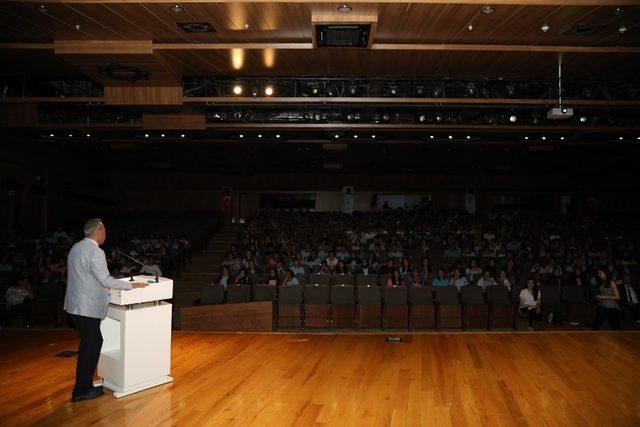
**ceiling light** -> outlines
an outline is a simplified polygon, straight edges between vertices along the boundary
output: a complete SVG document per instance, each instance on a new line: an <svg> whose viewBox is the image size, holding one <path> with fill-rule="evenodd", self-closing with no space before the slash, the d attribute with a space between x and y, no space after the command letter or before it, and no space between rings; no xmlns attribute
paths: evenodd
<svg viewBox="0 0 640 427"><path fill-rule="evenodd" d="M146 132L144 135L145 138L148 138L149 136L148 132L147 134Z"/></svg>
<svg viewBox="0 0 640 427"><path fill-rule="evenodd" d="M258 138L262 138L262 134L258 134L258 136L257 134Z"/></svg>
<svg viewBox="0 0 640 427"><path fill-rule="evenodd" d="M182 138L185 138L186 135L183 133L184 134L180 134L181 139Z"/></svg>
<svg viewBox="0 0 640 427"><path fill-rule="evenodd" d="M50 132L49 137L54 137L55 136L52 132L51 134Z"/></svg>
<svg viewBox="0 0 640 427"><path fill-rule="evenodd" d="M525 136L524 139L527 140L530 138L527 136Z"/></svg>
<svg viewBox="0 0 640 427"><path fill-rule="evenodd" d="M620 136L618 139L622 141L624 138L623 136Z"/></svg>
<svg viewBox="0 0 640 427"><path fill-rule="evenodd" d="M559 140L563 140L566 138L563 136L559 138L561 139Z"/></svg>
<svg viewBox="0 0 640 427"><path fill-rule="evenodd" d="M73 137L73 134L69 133L71 134L68 134L68 137Z"/></svg>
<svg viewBox="0 0 640 427"><path fill-rule="evenodd" d="M46 14L50 12L50 9L45 5L41 5L38 7L38 11L42 13Z"/></svg>
<svg viewBox="0 0 640 427"><path fill-rule="evenodd" d="M621 25L618 30L618 31L620 34L624 34L625 33L627 29L625 25Z"/></svg>
<svg viewBox="0 0 640 427"><path fill-rule="evenodd" d="M79 24L75 24L75 28L76 30L80 30L81 26Z"/></svg>
<svg viewBox="0 0 640 427"><path fill-rule="evenodd" d="M371 136L372 139L375 139L376 137L375 133L374 135L373 133ZM640 137L637 138L640 140Z"/></svg>
<svg viewBox="0 0 640 427"><path fill-rule="evenodd" d="M276 138L280 138L280 134L276 134L275 136Z"/></svg>
<svg viewBox="0 0 640 427"><path fill-rule="evenodd" d="M485 14L490 14L495 12L495 8L493 6L489 5L486 5L481 8L481 12Z"/></svg>
<svg viewBox="0 0 640 427"><path fill-rule="evenodd" d="M242 92L242 86L238 85L234 85L233 88L233 93L237 95L240 95Z"/></svg>
<svg viewBox="0 0 640 427"><path fill-rule="evenodd" d="M468 25L467 29L469 30L467 31L473 31L474 27L473 25Z"/></svg>
<svg viewBox="0 0 640 427"><path fill-rule="evenodd" d="M638 139L636 140L639 140L640 142L640 136L636 138Z"/></svg>
<svg viewBox="0 0 640 427"><path fill-rule="evenodd" d="M471 136L466 136L466 138L467 140L471 139Z"/></svg>
<svg viewBox="0 0 640 427"><path fill-rule="evenodd" d="M182 12L184 9L181 5L177 4L171 5L169 9L173 12Z"/></svg>
<svg viewBox="0 0 640 427"><path fill-rule="evenodd" d="M430 135L429 138L430 139L434 139L434 135Z"/></svg>
<svg viewBox="0 0 640 427"><path fill-rule="evenodd" d="M339 135L338 134L334 134L334 139L340 138L339 137Z"/></svg>
<svg viewBox="0 0 640 427"><path fill-rule="evenodd" d="M450 139L453 139L453 137L454 136L450 135L449 134L448 139L452 140Z"/></svg>
<svg viewBox="0 0 640 427"><path fill-rule="evenodd" d="M356 135L355 133L353 136L354 139L357 139L358 137L357 133Z"/></svg>
<svg viewBox="0 0 640 427"><path fill-rule="evenodd" d="M352 9L351 7L345 4L343 4L337 8L338 11L342 13L347 13L351 11Z"/></svg>
<svg viewBox="0 0 640 427"><path fill-rule="evenodd" d="M91 136L90 132L89 134L88 132L86 135L87 138L90 138Z"/></svg>
<svg viewBox="0 0 640 427"><path fill-rule="evenodd" d="M244 135L243 134L239 134L239 138L244 138Z"/></svg>
<svg viewBox="0 0 640 427"><path fill-rule="evenodd" d="M245 23L243 27L246 31L247 30L250 28L250 24L246 23Z"/></svg>
<svg viewBox="0 0 640 427"><path fill-rule="evenodd" d="M617 16L622 16L624 13L624 9L618 7L614 10L613 14Z"/></svg>
<svg viewBox="0 0 640 427"><path fill-rule="evenodd" d="M442 116L441 115L437 115L435 119L437 123L438 122L442 122L443 120Z"/></svg>
<svg viewBox="0 0 640 427"><path fill-rule="evenodd" d="M582 123L586 123L587 121L587 117L585 116L581 116L579 119L580 122Z"/></svg>
<svg viewBox="0 0 640 427"><path fill-rule="evenodd" d="M423 114L422 113L419 117L419 122L425 122L426 118L427 117Z"/></svg>
<svg viewBox="0 0 640 427"><path fill-rule="evenodd" d="M273 86L271 85L267 85L264 90L265 95L269 96L273 95L274 91Z"/></svg>
<svg viewBox="0 0 640 427"><path fill-rule="evenodd" d="M547 24L543 24L541 27L541 30L546 33L550 28L551 27Z"/></svg>
<svg viewBox="0 0 640 427"><path fill-rule="evenodd" d="M164 138L165 136L165 135L163 132L160 136L162 137L160 138Z"/></svg>
<svg viewBox="0 0 640 427"><path fill-rule="evenodd" d="M517 121L517 117L516 115L512 115L509 117L509 121L512 123L515 123Z"/></svg>
<svg viewBox="0 0 640 427"><path fill-rule="evenodd" d="M541 137L542 140L546 140L546 137L544 136Z"/></svg>

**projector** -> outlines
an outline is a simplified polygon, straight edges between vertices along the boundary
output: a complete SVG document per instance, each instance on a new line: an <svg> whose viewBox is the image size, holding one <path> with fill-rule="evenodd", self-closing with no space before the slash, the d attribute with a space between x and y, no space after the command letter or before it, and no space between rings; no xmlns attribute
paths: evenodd
<svg viewBox="0 0 640 427"><path fill-rule="evenodd" d="M567 119L573 116L573 110L572 108L560 107L550 109L547 113L547 117L548 119L557 120L562 120Z"/></svg>

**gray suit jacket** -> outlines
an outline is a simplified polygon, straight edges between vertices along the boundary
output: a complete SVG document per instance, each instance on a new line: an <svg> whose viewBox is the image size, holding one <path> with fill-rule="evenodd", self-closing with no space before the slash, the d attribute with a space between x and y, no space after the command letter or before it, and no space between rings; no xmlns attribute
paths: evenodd
<svg viewBox="0 0 640 427"><path fill-rule="evenodd" d="M68 271L67 288L65 297L64 308L67 313L89 317L105 319L109 301L109 289L133 289L129 283L114 279L109 273L104 252L95 241L89 238L84 238L73 246L68 255Z"/></svg>

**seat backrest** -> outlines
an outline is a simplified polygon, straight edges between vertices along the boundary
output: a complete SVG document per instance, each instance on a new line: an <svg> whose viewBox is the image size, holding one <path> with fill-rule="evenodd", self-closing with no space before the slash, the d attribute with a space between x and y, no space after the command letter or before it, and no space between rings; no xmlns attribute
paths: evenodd
<svg viewBox="0 0 640 427"><path fill-rule="evenodd" d="M376 286L366 286L362 287L358 287L357 290L358 304L363 305L372 305L381 304L381 292L380 287Z"/></svg>
<svg viewBox="0 0 640 427"><path fill-rule="evenodd" d="M224 287L218 283L213 285L208 285L201 288L201 305L219 304L224 301Z"/></svg>
<svg viewBox="0 0 640 427"><path fill-rule="evenodd" d="M260 274L250 274L248 277L248 283L252 285L260 284L262 282L262 278Z"/></svg>
<svg viewBox="0 0 640 427"><path fill-rule="evenodd" d="M249 302L251 298L251 285L229 285L227 288L227 302L230 303Z"/></svg>
<svg viewBox="0 0 640 427"><path fill-rule="evenodd" d="M281 304L301 304L303 300L303 286L288 286L284 287L280 287L278 294L278 302Z"/></svg>
<svg viewBox="0 0 640 427"><path fill-rule="evenodd" d="M412 287L408 288L408 297L410 305L426 305L433 304L433 298L434 288L430 286L425 286L421 287Z"/></svg>
<svg viewBox="0 0 640 427"><path fill-rule="evenodd" d="M308 285L304 286L304 302L307 304L329 304L330 298L330 288L325 285Z"/></svg>
<svg viewBox="0 0 640 427"><path fill-rule="evenodd" d="M330 288L330 300L332 304L342 305L349 304L355 304L355 297L354 286L350 285L338 285Z"/></svg>
<svg viewBox="0 0 640 427"><path fill-rule="evenodd" d="M390 305L407 305L408 301L408 293L406 287L383 287L383 300L385 304Z"/></svg>
<svg viewBox="0 0 640 427"><path fill-rule="evenodd" d="M562 298L565 302L573 304L579 304L586 303L586 299L585 290L583 287L577 286L564 286L562 289Z"/></svg>
<svg viewBox="0 0 640 427"><path fill-rule="evenodd" d="M557 304L562 303L560 296L560 288L556 285L541 285L540 289L542 300L542 304Z"/></svg>
<svg viewBox="0 0 640 427"><path fill-rule="evenodd" d="M303 285L307 284L307 274L305 273L300 273L295 275L296 279L297 278L301 285Z"/></svg>
<svg viewBox="0 0 640 427"><path fill-rule="evenodd" d="M355 281L357 286L377 286L378 284L378 278L377 274L358 274Z"/></svg>
<svg viewBox="0 0 640 427"><path fill-rule="evenodd" d="M458 292L457 288L448 286L449 287L439 287L435 289L435 303L442 305L458 305L459 303L458 296Z"/></svg>
<svg viewBox="0 0 640 427"><path fill-rule="evenodd" d="M333 276L333 284L336 285L342 284L349 285L355 285L355 276L352 274L337 274Z"/></svg>
<svg viewBox="0 0 640 427"><path fill-rule="evenodd" d="M253 286L253 292L252 301L275 301L276 297L276 287L270 285L261 284Z"/></svg>
<svg viewBox="0 0 640 427"><path fill-rule="evenodd" d="M322 273L318 274L310 274L308 278L308 284L316 284L330 286L332 283L332 276L328 274Z"/></svg>
<svg viewBox="0 0 640 427"><path fill-rule="evenodd" d="M490 286L486 288L486 296L488 304L503 305L507 305L511 304L511 301L508 288L504 286Z"/></svg>
<svg viewBox="0 0 640 427"><path fill-rule="evenodd" d="M461 295L461 300L463 304L481 304L485 303L483 291L482 287L474 286L463 286L460 291ZM495 286L488 286L491 287L497 287Z"/></svg>

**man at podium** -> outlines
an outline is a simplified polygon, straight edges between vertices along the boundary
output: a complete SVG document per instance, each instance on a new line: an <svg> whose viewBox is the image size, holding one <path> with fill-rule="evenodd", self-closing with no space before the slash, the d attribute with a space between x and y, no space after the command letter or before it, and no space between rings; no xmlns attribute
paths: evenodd
<svg viewBox="0 0 640 427"><path fill-rule="evenodd" d="M102 387L93 387L93 377L100 355L103 340L100 328L101 321L105 318L109 302L109 289L116 289L127 290L134 288L146 287L147 283L129 283L118 280L110 276L104 251L99 247L106 239L106 230L100 218L94 218L87 221L84 226L85 238L74 245L71 249L68 256L68 276L64 307L81 337L78 353L76 372L76 380L72 395L73 402L92 399L103 395Z"/></svg>

